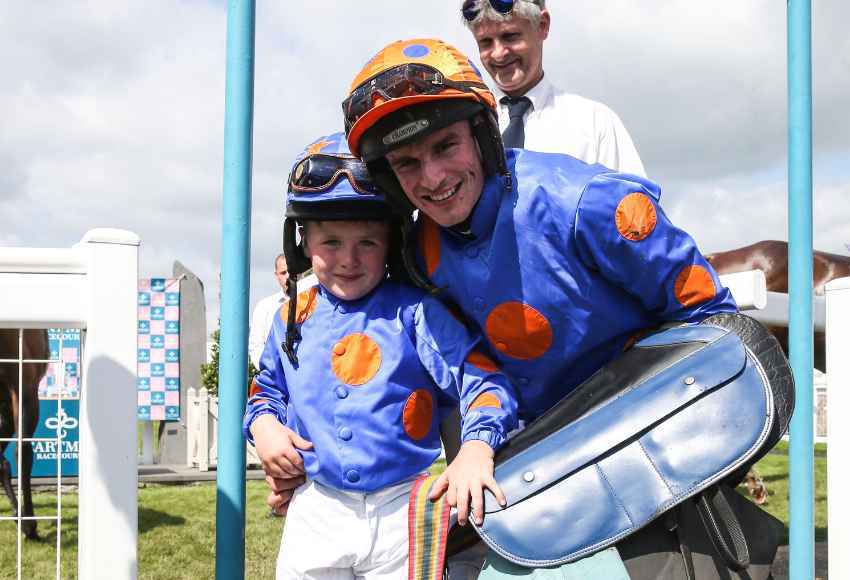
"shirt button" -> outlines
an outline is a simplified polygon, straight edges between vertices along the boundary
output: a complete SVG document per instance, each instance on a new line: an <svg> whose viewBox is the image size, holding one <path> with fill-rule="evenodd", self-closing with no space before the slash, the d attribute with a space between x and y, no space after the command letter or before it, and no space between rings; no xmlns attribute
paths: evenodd
<svg viewBox="0 0 850 580"><path fill-rule="evenodd" d="M346 351L346 347L344 343L340 342L337 342L333 347L333 353L338 356L340 356L344 355Z"/></svg>
<svg viewBox="0 0 850 580"><path fill-rule="evenodd" d="M348 390L343 387L339 386L335 388L335 394L339 399L343 399L347 398L348 394Z"/></svg>
<svg viewBox="0 0 850 580"><path fill-rule="evenodd" d="M345 476L346 480L350 483L356 483L360 480L360 476L358 470L351 469L346 472Z"/></svg>
<svg viewBox="0 0 850 580"><path fill-rule="evenodd" d="M501 352L505 352L509 349L507 343L500 341L499 341L495 343L495 348Z"/></svg>
<svg viewBox="0 0 850 580"><path fill-rule="evenodd" d="M478 311L480 311L484 310L485 304L484 299L480 297L475 297L473 301L473 308Z"/></svg>
<svg viewBox="0 0 850 580"><path fill-rule="evenodd" d="M343 441L347 441L351 440L353 434L351 430L347 427L343 427L339 429L338 434L339 438L343 440Z"/></svg>
<svg viewBox="0 0 850 580"><path fill-rule="evenodd" d="M465 248L465 253L468 258L472 259L477 257L479 253L479 251L477 247L472 246Z"/></svg>
<svg viewBox="0 0 850 580"><path fill-rule="evenodd" d="M526 377L520 377L517 379L520 384L525 386L529 384L529 379Z"/></svg>

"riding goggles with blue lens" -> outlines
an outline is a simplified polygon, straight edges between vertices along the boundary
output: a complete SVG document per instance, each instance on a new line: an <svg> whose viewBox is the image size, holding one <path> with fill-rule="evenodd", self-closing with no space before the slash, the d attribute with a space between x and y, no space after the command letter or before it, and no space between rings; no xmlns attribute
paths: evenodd
<svg viewBox="0 0 850 580"><path fill-rule="evenodd" d="M370 194L379 194L379 191L365 165L361 160L355 157L318 154L313 154L302 160L294 169L290 175L288 187L290 192L320 192L331 188L341 176L345 175L353 188L359 193Z"/></svg>
<svg viewBox="0 0 850 580"><path fill-rule="evenodd" d="M466 0L462 6L462 15L467 22L471 22L477 17L481 9L481 3L485 0ZM488 0L491 7L500 14L504 15L510 13L514 8L515 4L523 0ZM537 3L532 0L528 0L533 3Z"/></svg>

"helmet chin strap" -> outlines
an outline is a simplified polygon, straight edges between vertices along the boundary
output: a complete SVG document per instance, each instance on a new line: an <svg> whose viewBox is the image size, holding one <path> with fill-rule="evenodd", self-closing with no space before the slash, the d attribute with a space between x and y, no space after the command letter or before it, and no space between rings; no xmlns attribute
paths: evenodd
<svg viewBox="0 0 850 580"><path fill-rule="evenodd" d="M291 276L286 283L286 293L289 301L287 315L287 326L285 340L281 347L294 367L298 368L298 359L296 353L296 342L300 342L301 338L300 330L295 323L297 304L297 283Z"/></svg>

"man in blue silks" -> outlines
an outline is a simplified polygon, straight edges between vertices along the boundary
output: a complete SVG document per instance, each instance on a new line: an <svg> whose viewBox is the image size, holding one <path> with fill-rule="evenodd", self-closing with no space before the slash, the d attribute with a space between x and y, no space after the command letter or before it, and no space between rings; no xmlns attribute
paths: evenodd
<svg viewBox="0 0 850 580"><path fill-rule="evenodd" d="M419 211L416 236L420 282L437 290L455 304L487 340L492 354L518 389L520 419L532 421L631 345L644 332L668 323L695 323L717 313L736 311L735 303L689 235L672 224L659 205L660 187L645 178L613 171L601 165L589 165L569 156L503 148L496 118L496 101L467 57L440 40L416 39L393 43L376 54L354 80L343 108L350 149L366 162L375 180L402 209Z"/></svg>

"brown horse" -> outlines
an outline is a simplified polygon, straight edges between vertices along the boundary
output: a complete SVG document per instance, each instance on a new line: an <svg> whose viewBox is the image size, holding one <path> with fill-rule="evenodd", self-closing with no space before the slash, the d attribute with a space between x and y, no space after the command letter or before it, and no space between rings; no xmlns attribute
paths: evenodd
<svg viewBox="0 0 850 580"><path fill-rule="evenodd" d="M728 274L759 269L764 272L768 291L788 293L788 242L773 240L765 240L738 249L706 255L707 259L719 274ZM818 251L813 252L813 287L816 294L823 294L825 283L837 278L850 277L850 257ZM815 350L815 368L825 372L825 333L816 332L814 340ZM788 354L788 330L783 327L770 327L771 332L775 334Z"/></svg>
<svg viewBox="0 0 850 580"><path fill-rule="evenodd" d="M47 363L23 363L22 368L23 385L19 389L19 368L17 362L0 363L0 437L8 438L19 432L22 438L32 438L38 423L39 413L38 384L47 370ZM20 352L22 360L47 360L49 356L49 345L46 330L23 330L22 354L19 347L18 329L0 329L0 359L18 359ZM21 465L18 480L22 496L23 506L20 512L23 517L34 516L31 487L31 475L33 460L32 442L25 442L20 445ZM3 454L9 442L0 442L0 481L16 515L20 511L11 481L11 467ZM37 539L37 521L25 519L20 526L28 539ZM19 396L23 414L19 417Z"/></svg>
<svg viewBox="0 0 850 580"><path fill-rule="evenodd" d="M762 270L766 278L768 291L788 293L788 243L783 241L765 240L748 246L728 251L707 255L708 260L719 274L724 274L754 270ZM850 276L850 257L818 251L813 252L813 287L816 294L823 294L825 284L834 279Z"/></svg>

